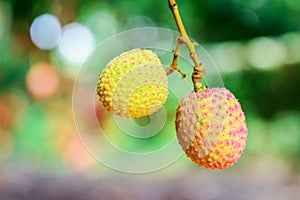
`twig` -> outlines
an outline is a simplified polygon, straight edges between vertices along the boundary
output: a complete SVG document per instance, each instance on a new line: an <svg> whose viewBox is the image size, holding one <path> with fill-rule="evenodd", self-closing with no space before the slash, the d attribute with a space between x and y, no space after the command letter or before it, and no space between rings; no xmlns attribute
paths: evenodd
<svg viewBox="0 0 300 200"><path fill-rule="evenodd" d="M174 71L178 71L182 76L183 80L186 76L187 75L183 73L178 67L178 59L180 54L180 50L182 46L184 43L177 37L178 42L175 50L174 53L173 61L171 65L167 68L166 67L166 71L167 75L169 75L173 73Z"/></svg>
<svg viewBox="0 0 300 200"><path fill-rule="evenodd" d="M194 69L192 75L192 79L194 86L194 91L197 92L203 89L201 82L202 78L202 75L207 71L203 68L202 64L197 56L195 49L195 46L199 44L192 42L191 41L188 36L183 23L180 16L178 8L178 6L175 0L168 0L170 10L171 10L177 25L177 27L180 33L180 37L178 39L177 37L178 43L176 49L174 52L174 56L172 64L167 68L167 74L171 74L175 70L185 77L185 74L181 72L178 68L178 59L180 52L180 50L183 44L186 44L190 52L190 56L194 63Z"/></svg>

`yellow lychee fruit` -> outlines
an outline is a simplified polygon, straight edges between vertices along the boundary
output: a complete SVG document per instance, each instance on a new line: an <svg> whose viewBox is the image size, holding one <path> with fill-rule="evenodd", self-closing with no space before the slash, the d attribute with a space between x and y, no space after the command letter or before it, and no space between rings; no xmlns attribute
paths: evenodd
<svg viewBox="0 0 300 200"><path fill-rule="evenodd" d="M168 96L168 78L159 58L153 51L149 50L134 49L123 53L109 62L99 77L97 85L97 92L99 99L107 110L118 116L132 118L138 118L150 115L158 110L165 102Z"/></svg>
<svg viewBox="0 0 300 200"><path fill-rule="evenodd" d="M234 163L238 161L246 145L248 131L245 120L245 116L243 112L240 104L233 94L228 90L224 88L210 88L194 93L189 94L180 101L176 114L176 132L179 143L186 154L193 161L199 165L209 169L222 169L231 167Z"/></svg>

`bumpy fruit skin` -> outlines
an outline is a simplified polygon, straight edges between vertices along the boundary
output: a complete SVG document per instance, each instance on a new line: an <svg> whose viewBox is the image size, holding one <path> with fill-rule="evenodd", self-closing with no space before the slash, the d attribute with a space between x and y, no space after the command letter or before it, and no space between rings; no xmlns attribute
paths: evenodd
<svg viewBox="0 0 300 200"><path fill-rule="evenodd" d="M231 92L224 88L211 88L195 93L188 94L180 102L176 114L176 131L179 142L188 157L200 166L210 169L222 169L231 167L236 162L237 162L246 146L248 131L245 120L245 116L239 102Z"/></svg>
<svg viewBox="0 0 300 200"><path fill-rule="evenodd" d="M121 117L138 118L150 115L161 107L166 101L168 94L168 78L159 58L155 53L150 50L133 49L120 55L109 62L99 77L97 85L97 92L99 99L107 110Z"/></svg>

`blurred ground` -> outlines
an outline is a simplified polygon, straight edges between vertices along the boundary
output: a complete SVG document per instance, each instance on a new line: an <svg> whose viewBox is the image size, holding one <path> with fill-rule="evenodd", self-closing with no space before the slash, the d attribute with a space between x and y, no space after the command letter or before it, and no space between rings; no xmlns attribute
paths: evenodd
<svg viewBox="0 0 300 200"><path fill-rule="evenodd" d="M79 199L94 200L98 200L102 199L109 200L127 200L131 199L152 200L158 199L165 200L173 199L176 200L194 200L198 199L213 200L237 200L241 199L250 200L254 199L261 200L284 200L282 199L296 200L299 198L300 178L299 176L292 179L286 179L286 178L269 181L260 179L256 180L250 177L238 177L233 174L221 174L197 172L192 173L188 172L183 175L169 177L168 179L164 178L151 178L144 176L121 175L89 176L58 174L49 175L33 173L18 173L11 174L5 181L2 181L0 188L0 196L1 200L16 200L21 199L25 200L38 199L54 199L59 200L68 199L81 200ZM273 174L266 172L264 176L273 176Z"/></svg>

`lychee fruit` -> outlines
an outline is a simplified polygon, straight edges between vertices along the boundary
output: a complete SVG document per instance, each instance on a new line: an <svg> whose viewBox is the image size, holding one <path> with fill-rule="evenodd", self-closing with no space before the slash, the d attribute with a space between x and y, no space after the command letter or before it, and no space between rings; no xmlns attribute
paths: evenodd
<svg viewBox="0 0 300 200"><path fill-rule="evenodd" d="M99 99L107 110L118 116L132 118L138 118L150 115L158 110L165 102L168 96L168 79L165 71L157 54L150 50L134 49L123 53L109 62L99 77L97 85L97 92Z"/></svg>
<svg viewBox="0 0 300 200"><path fill-rule="evenodd" d="M222 169L231 167L234 163L238 161L246 145L248 131L245 120L245 116L243 112L240 104L233 94L225 88L211 88L197 92L190 93L181 100L177 109L176 116L176 132L179 143L186 154L191 160L199 165L209 169Z"/></svg>

